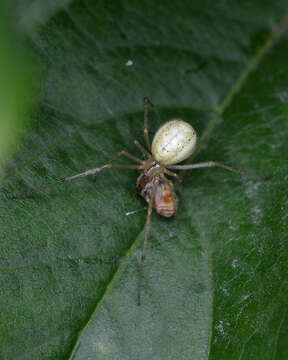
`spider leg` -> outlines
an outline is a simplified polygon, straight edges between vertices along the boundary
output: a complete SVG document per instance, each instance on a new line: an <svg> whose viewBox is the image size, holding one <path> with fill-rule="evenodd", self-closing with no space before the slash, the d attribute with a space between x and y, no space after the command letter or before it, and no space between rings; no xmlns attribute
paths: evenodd
<svg viewBox="0 0 288 360"><path fill-rule="evenodd" d="M166 168L164 168L164 173L170 176L174 177L180 182L182 181L181 177L177 174L171 171L170 171Z"/></svg>
<svg viewBox="0 0 288 360"><path fill-rule="evenodd" d="M66 182L68 182L77 178L84 177L98 173L104 169L107 168L112 168L131 169L135 169L140 170L144 169L144 165L140 165L128 164L127 165L123 164L113 164L113 161L117 158L123 155L132 159L135 161L143 163L143 162L127 152L123 150L116 154L116 157L111 160L105 164L99 167L95 168L89 169L81 173L76 174L71 176L62 178L57 180L53 183L48 184L31 190L31 191L21 194L17 196L13 197L13 199L19 199L23 197L28 196L33 193L36 192L44 190L55 185L60 184Z"/></svg>
<svg viewBox="0 0 288 360"><path fill-rule="evenodd" d="M244 175L259 176L263 177L267 179L271 177L271 175L260 174L256 173L248 173L241 170L236 169L218 162L212 161L207 161L209 162L204 162L200 163L185 165L173 165L169 166L169 169L188 170L197 168L214 167L220 167L227 170L235 173L240 175Z"/></svg>
<svg viewBox="0 0 288 360"><path fill-rule="evenodd" d="M148 121L148 111L150 106L154 106L153 105L147 97L144 97L144 127L143 129L145 142L148 150L152 149L151 148L149 136Z"/></svg>
<svg viewBox="0 0 288 360"><path fill-rule="evenodd" d="M168 167L171 169L188 170L196 168L213 167L220 167L238 174L242 174L245 173L241 170L238 170L225 165L218 162L210 161L206 162L198 163L195 164L181 165L172 165Z"/></svg>
<svg viewBox="0 0 288 360"><path fill-rule="evenodd" d="M132 160L141 164L143 164L143 161L140 159L131 154L124 150L120 150L116 155L110 162L110 163L116 159L118 157L123 155L124 156ZM139 168L136 164L136 166L132 165L115 165L113 163L113 167L119 168L123 168L125 166L124 168L130 169L139 169L141 170L143 168ZM96 180L96 176L94 180L95 182Z"/></svg>
<svg viewBox="0 0 288 360"><path fill-rule="evenodd" d="M121 155L125 156L130 159L141 164L143 164L143 161L140 159L131 154L124 150L122 150L116 154L118 155L116 156L121 156Z"/></svg>
<svg viewBox="0 0 288 360"><path fill-rule="evenodd" d="M151 158L151 154L139 143L137 139L136 140L135 138L134 143L139 150L141 151L144 156L149 158L150 156Z"/></svg>
<svg viewBox="0 0 288 360"><path fill-rule="evenodd" d="M139 272L138 287L137 303L139 307L141 303L141 290L142 284L143 268L146 254L146 250L148 238L148 233L149 235L151 217L156 190L159 183L159 179L156 179L153 184L151 196L148 207L147 212L145 227L144 234L144 239L141 256L141 260Z"/></svg>

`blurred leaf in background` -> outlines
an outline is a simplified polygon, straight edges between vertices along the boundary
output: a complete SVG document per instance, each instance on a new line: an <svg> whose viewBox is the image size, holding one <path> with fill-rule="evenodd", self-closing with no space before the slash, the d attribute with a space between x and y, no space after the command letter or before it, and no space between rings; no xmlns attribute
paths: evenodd
<svg viewBox="0 0 288 360"><path fill-rule="evenodd" d="M143 0L101 1L18 1L13 2L14 20L23 31L29 55L37 65L41 76L37 89L37 106L32 113L29 135L14 156L7 161L0 194L0 358L6 360L115 359L284 360L287 356L288 239L287 235L288 69L287 1L187 1L175 2ZM136 154L133 140L143 125L143 96L150 97L156 109L148 116L151 135L164 121L178 116L192 124L199 134L201 147L194 161L216 160L243 170L274 175L268 182L260 178L239 177L222 169L202 169L183 173L183 183L176 187L180 203L179 213L169 220L153 215L143 279L143 302L141 308L136 305L138 266L145 221L145 203L135 192L136 171L106 170L93 179L88 177L16 200L10 197L84 170L104 164L123 148Z"/></svg>
<svg viewBox="0 0 288 360"><path fill-rule="evenodd" d="M20 38L13 28L11 14L8 10L7 1L1 1L0 4L0 172L1 174L4 162L14 149L19 140L23 138L24 130L28 126L29 116L28 111L32 103L32 99L35 94L32 94L32 82L36 80L31 78L36 75L31 71L31 67L20 40Z"/></svg>

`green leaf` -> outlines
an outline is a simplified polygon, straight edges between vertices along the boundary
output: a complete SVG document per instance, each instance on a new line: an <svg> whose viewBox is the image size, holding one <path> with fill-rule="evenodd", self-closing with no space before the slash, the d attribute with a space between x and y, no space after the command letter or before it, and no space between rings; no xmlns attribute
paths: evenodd
<svg viewBox="0 0 288 360"><path fill-rule="evenodd" d="M287 255L287 150L288 112L287 33L286 2L280 1L274 4L258 1L241 3L184 1L177 3L142 1L87 1L67 3L36 22L35 17L30 27L23 27L30 42L30 52L37 62L42 75L38 105L34 112L34 125L27 140L15 157L8 162L2 182L0 205L1 264L0 321L0 357L4 359L221 359L284 359L287 352ZM180 206L178 214L169 220L153 214L144 271L141 307L136 304L138 273L146 214L144 201L135 192L136 170L107 169L97 175L76 180L16 199L11 198L66 176L105 164L122 148L140 157L132 142L137 133L142 145L143 96L149 96L156 109L148 115L151 134L167 119L180 117L194 125L200 138L196 162L216 160L251 173L272 174L272 179L236 175L221 169L204 169L182 172L183 183L176 186ZM25 11L26 23L30 13Z"/></svg>

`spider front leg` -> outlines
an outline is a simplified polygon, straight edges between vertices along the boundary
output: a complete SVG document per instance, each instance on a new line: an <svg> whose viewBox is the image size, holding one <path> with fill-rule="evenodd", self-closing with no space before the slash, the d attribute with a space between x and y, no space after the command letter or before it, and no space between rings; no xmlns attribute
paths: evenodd
<svg viewBox="0 0 288 360"><path fill-rule="evenodd" d="M263 177L266 179L273 177L270 175L261 174L255 173L248 173L241 170L236 169L218 162L212 161L208 161L210 162L205 162L193 164L185 165L174 165L168 166L169 169L186 170L187 170L198 168L215 167L220 167L227 170L235 173L241 175L255 176L259 176Z"/></svg>
<svg viewBox="0 0 288 360"><path fill-rule="evenodd" d="M150 151L151 150L151 146L149 137L148 122L148 115L149 107L153 105L147 97L145 97L144 100L144 126L143 130L144 134L144 137L147 149Z"/></svg>
<svg viewBox="0 0 288 360"><path fill-rule="evenodd" d="M113 159L108 162L100 167L95 168L86 170L87 171L72 176L63 178L58 181L59 182L63 183L64 182L70 181L76 178L80 177L84 177L86 176L95 174L106 168L113 168L134 169L138 169L140 170L144 168L142 160L138 158L124 150L120 150ZM124 156L132 160L141 164L142 165L118 164L113 164L113 163L119 156Z"/></svg>
<svg viewBox="0 0 288 360"><path fill-rule="evenodd" d="M149 232L150 228L151 216L153 208L153 203L154 203L157 186L159 185L159 180L156 178L153 184L151 195L148 206L146 220L144 234L144 239L142 251L141 256L141 260L139 272L138 286L138 290L137 303L139 307L141 303L141 290L142 284L143 268L146 254L146 250L148 239Z"/></svg>
<svg viewBox="0 0 288 360"><path fill-rule="evenodd" d="M135 146L142 152L142 155L148 158L152 155L139 143L137 139L135 139L134 142Z"/></svg>
<svg viewBox="0 0 288 360"><path fill-rule="evenodd" d="M107 168L113 168L130 169L143 170L144 168L143 161L125 151L124 149L116 154L115 158L114 158L105 164L99 167L95 168L89 169L83 172L67 177L62 178L54 182L31 190L31 191L21 194L17 196L13 197L13 199L19 199L23 197L28 196L33 193L36 192L44 190L55 185L60 184L66 182L68 182L77 178L84 177L98 173L104 169ZM139 163L141 165L127 164L113 164L113 163L119 156L124 156L134 161Z"/></svg>
<svg viewBox="0 0 288 360"><path fill-rule="evenodd" d="M131 154L124 150L122 150L115 155L118 157L122 155L134 161L135 162L139 162L137 163L143 164L143 161L140 159ZM114 159L116 158L112 159L112 161L116 160Z"/></svg>

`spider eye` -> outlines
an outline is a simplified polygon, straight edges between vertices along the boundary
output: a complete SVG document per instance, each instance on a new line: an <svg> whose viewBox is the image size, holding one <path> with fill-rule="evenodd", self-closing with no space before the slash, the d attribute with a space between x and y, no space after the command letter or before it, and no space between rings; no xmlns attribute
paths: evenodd
<svg viewBox="0 0 288 360"><path fill-rule="evenodd" d="M193 152L195 148L197 137L196 132L190 124L180 119L175 119L166 123L159 128L154 137L152 144L152 154L155 159L160 163L164 165L172 165L180 162L188 158Z"/></svg>

